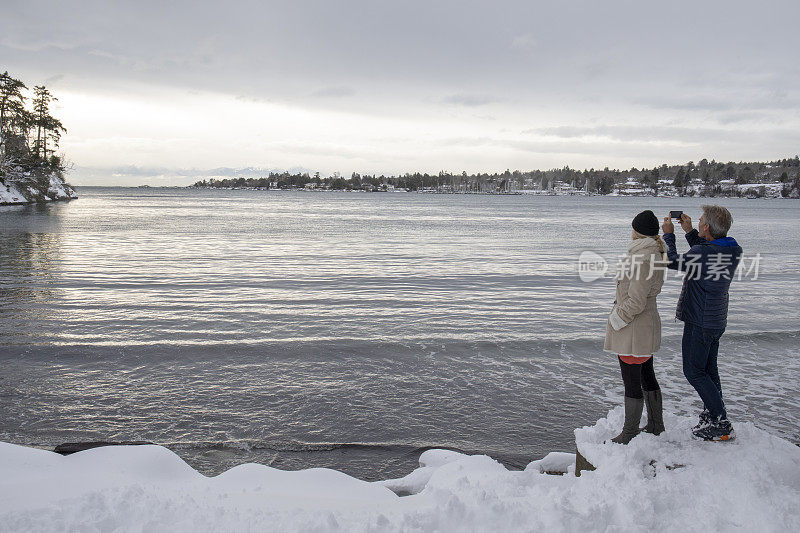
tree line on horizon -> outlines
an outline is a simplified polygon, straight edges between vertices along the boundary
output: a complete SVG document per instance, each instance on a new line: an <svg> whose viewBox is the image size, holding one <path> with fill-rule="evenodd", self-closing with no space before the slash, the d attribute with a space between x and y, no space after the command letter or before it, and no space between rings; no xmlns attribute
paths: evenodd
<svg viewBox="0 0 800 533"><path fill-rule="evenodd" d="M598 194L609 194L622 187L630 178L657 193L666 184L673 186L679 194L686 195L691 184L698 185L702 196L715 196L723 194L722 182L726 180L735 184L781 182L783 197L800 191L800 158L796 157L766 162L720 162L704 159L697 163L691 162L679 165L662 165L652 168L621 170L605 168L601 169L576 170L566 166L559 169L524 171L507 171L500 173L453 173L446 171L433 174L415 172L401 175L364 175L354 172L348 180L337 173L327 177L321 177L319 171L312 176L308 173L270 172L262 178L210 178L197 181L192 187L227 188L293 189L311 187L335 190L385 190L388 186L413 191L428 189L470 192L506 192L525 189L549 189L560 183Z"/></svg>
<svg viewBox="0 0 800 533"><path fill-rule="evenodd" d="M51 104L58 100L45 85L35 85L31 91L22 80L15 78L6 71L0 74L0 179L4 184L7 178L32 178L33 183L45 187L49 186L49 177L55 173L63 179L64 163L62 157L56 154L61 137L67 131L62 122L51 115Z"/></svg>

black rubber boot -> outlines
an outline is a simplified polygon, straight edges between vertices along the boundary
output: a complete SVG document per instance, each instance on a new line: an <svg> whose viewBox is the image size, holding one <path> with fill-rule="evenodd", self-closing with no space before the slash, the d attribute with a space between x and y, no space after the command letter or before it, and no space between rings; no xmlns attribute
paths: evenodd
<svg viewBox="0 0 800 533"><path fill-rule="evenodd" d="M612 442L623 444L628 444L639 432L639 426L644 404L644 399L631 398L626 396L624 399L625 413L625 422L621 433L617 437L611 438Z"/></svg>
<svg viewBox="0 0 800 533"><path fill-rule="evenodd" d="M661 434L665 429L663 421L663 401L661 389L653 391L644 391L644 399L647 411L648 421L646 425L640 430L655 435Z"/></svg>

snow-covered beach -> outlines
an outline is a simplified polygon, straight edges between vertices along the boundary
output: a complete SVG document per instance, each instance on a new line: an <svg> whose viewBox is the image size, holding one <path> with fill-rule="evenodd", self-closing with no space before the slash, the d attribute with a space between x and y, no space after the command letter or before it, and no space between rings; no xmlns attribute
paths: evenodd
<svg viewBox="0 0 800 533"><path fill-rule="evenodd" d="M365 482L328 468L288 472L256 464L243 464L212 478L201 475L168 450L158 446L102 447L63 457L52 452L4 443L0 444L0 529L11 531L445 531L798 531L800 522L800 447L746 423L738 424L736 441L715 444L690 439L691 418L666 415L667 432L658 437L642 433L627 446L609 443L623 417L619 407L593 425L575 430L577 448L597 469L574 476L573 454L559 453L529 463L523 471L510 471L487 455L467 455L445 450L428 450L419 457L420 467L401 479ZM546 474L548 470L568 470L562 475Z"/></svg>

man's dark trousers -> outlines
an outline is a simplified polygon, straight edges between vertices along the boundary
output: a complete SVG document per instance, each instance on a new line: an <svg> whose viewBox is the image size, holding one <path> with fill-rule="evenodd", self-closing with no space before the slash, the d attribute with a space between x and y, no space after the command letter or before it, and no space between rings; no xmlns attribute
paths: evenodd
<svg viewBox="0 0 800 533"><path fill-rule="evenodd" d="M685 376L701 397L713 420L727 419L727 415L724 405L717 364L719 341L725 329L709 329L685 322L682 343L682 351L683 371Z"/></svg>

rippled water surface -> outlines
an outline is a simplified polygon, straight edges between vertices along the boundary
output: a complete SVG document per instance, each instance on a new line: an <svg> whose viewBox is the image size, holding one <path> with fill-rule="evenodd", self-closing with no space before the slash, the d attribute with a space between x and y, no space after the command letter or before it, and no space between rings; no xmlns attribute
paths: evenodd
<svg viewBox="0 0 800 533"><path fill-rule="evenodd" d="M592 250L613 263L629 242L631 218L642 209L682 209L699 219L700 199L331 193L83 188L76 202L0 209L0 440L41 446L95 439L148 440L167 445L205 473L217 473L240 462L255 461L283 468L330 466L367 479L401 475L412 469L421 448L440 446L488 454L518 467L550 450L572 450L573 428L590 423L621 401L622 388L615 359L601 351L606 319L615 292L612 279L581 282L576 269L580 251ZM732 234L744 248L749 267L760 253L760 267L732 285L730 318L719 356L723 383L732 420L749 420L800 443L800 353L800 244L797 200L725 200L736 218ZM694 412L700 404L680 371L680 324L672 319L681 281L671 274L659 299L665 341L655 364L670 410Z"/></svg>

